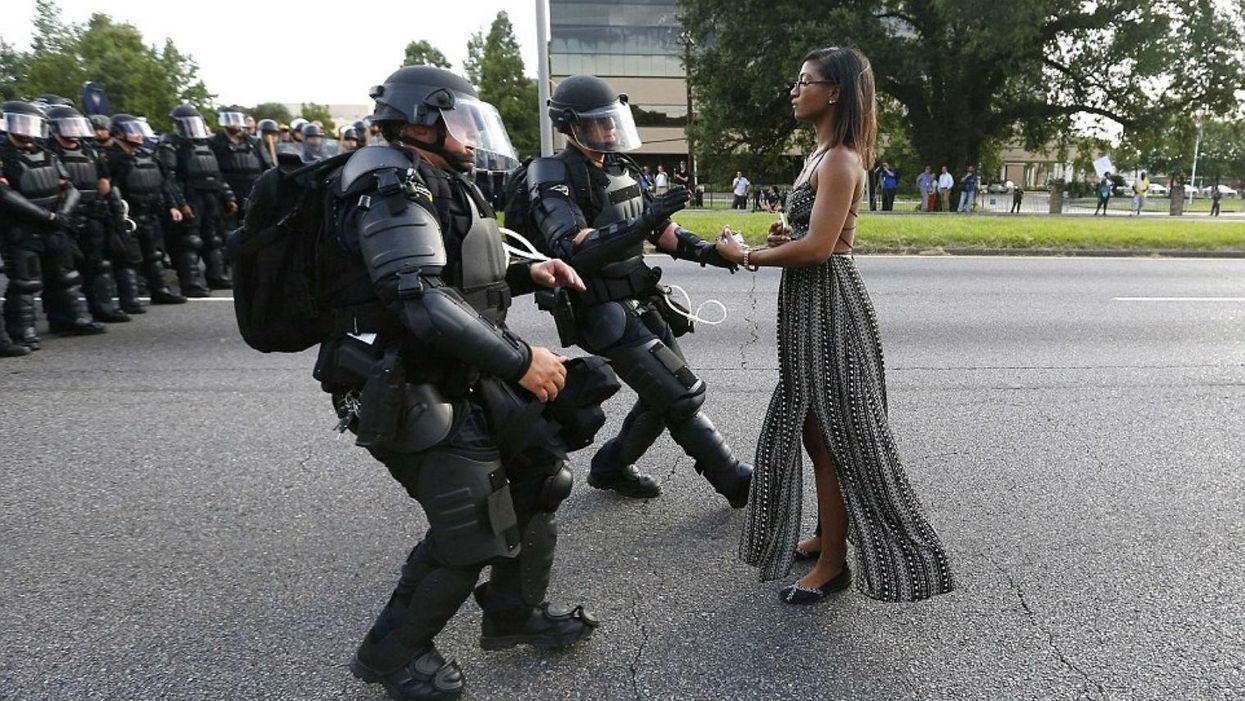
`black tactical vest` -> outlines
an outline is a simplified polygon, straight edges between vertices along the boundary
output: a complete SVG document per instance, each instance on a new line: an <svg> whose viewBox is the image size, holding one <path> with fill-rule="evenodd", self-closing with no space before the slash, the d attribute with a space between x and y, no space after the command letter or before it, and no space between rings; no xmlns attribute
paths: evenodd
<svg viewBox="0 0 1245 701"><path fill-rule="evenodd" d="M264 167L260 159L255 142L244 135L239 143L233 143L223 136L219 136L214 140L213 149L216 155L220 172L238 197L247 197L255 181L263 171Z"/></svg>
<svg viewBox="0 0 1245 701"><path fill-rule="evenodd" d="M79 208L84 208L97 200L99 196L98 186L99 176L99 169L95 154L83 147L74 150L56 148L56 152L68 172L70 181L79 190L81 197Z"/></svg>
<svg viewBox="0 0 1245 701"><path fill-rule="evenodd" d="M606 164L603 172L608 181L602 189L599 177L593 181L595 199L601 208L590 225L594 228L601 228L640 215L644 212L644 200L640 187L623 164L616 162ZM643 256L644 242L640 241L627 253L627 257Z"/></svg>
<svg viewBox="0 0 1245 701"><path fill-rule="evenodd" d="M55 211L61 190L60 181L61 171L53 154L37 146L33 153L17 149L18 173L16 179L11 182L11 186L33 204Z"/></svg>
<svg viewBox="0 0 1245 701"><path fill-rule="evenodd" d="M178 166L182 180L189 186L198 190L219 190L222 179L220 167L215 154L205 140L192 141L184 140L177 146Z"/></svg>
<svg viewBox="0 0 1245 701"><path fill-rule="evenodd" d="M131 154L131 163L123 183L119 183L123 197L133 205L152 206L158 204L162 196L165 177L153 153L140 147Z"/></svg>
<svg viewBox="0 0 1245 701"><path fill-rule="evenodd" d="M447 252L447 281L460 290L465 300L482 316L494 322L504 321L510 302L510 290L505 281L507 260L498 223L491 209L474 185L461 175L447 175L422 164L418 171L434 194Z"/></svg>

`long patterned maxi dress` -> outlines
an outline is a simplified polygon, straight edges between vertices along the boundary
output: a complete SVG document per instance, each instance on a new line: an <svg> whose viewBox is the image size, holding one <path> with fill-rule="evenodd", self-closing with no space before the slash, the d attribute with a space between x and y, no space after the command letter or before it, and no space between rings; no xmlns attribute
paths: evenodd
<svg viewBox="0 0 1245 701"><path fill-rule="evenodd" d="M946 553L923 512L902 467L888 422L883 357L874 309L851 256L835 254L823 264L783 270L778 303L778 345L780 380L771 400L758 443L748 511L739 549L741 560L758 568L762 582L789 574L801 524L802 492L802 428L811 410L834 460L848 518L848 535L855 557L853 568L858 589L867 596L884 601L916 601L952 590L953 580ZM815 192L805 183L794 188L788 199L793 241L806 235ZM858 198L845 226L854 228Z"/></svg>

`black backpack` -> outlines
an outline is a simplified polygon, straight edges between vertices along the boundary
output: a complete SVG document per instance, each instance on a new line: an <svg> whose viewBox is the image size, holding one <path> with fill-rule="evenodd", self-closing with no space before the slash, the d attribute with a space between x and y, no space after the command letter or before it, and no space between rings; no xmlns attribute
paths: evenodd
<svg viewBox="0 0 1245 701"><path fill-rule="evenodd" d="M239 330L247 344L262 352L300 352L322 341L328 336L331 317L321 302L321 257L332 243L325 226L325 210L332 198L326 197L328 177L349 158L350 152L290 170L285 166L269 169L257 179L251 194L244 225L229 235L226 247L232 265L234 307Z"/></svg>

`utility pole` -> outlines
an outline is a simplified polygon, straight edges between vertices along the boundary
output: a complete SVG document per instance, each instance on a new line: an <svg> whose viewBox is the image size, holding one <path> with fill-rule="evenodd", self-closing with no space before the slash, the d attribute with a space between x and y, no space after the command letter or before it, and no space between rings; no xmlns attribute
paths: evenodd
<svg viewBox="0 0 1245 701"><path fill-rule="evenodd" d="M1194 158L1190 182L1189 199L1192 202L1196 188L1196 176L1197 168L1200 152L1200 144L1203 134L1203 116L1200 111L1195 118L1197 127L1197 134L1195 142L1195 149Z"/></svg>
<svg viewBox="0 0 1245 701"><path fill-rule="evenodd" d="M687 152L688 169L691 176L691 184L694 189L698 181L694 151L694 139L692 131L693 117L693 103L689 71L691 52L694 42L688 32L684 31L680 35L684 45L684 64L685 74L686 108L687 113L686 118L685 135L687 146Z"/></svg>
<svg viewBox="0 0 1245 701"><path fill-rule="evenodd" d="M548 8L548 0L535 0L537 20L538 48L538 59L537 74L539 103L538 107L541 156L546 157L553 155L552 123L548 114L547 105L550 95L549 85L550 81L549 69Z"/></svg>

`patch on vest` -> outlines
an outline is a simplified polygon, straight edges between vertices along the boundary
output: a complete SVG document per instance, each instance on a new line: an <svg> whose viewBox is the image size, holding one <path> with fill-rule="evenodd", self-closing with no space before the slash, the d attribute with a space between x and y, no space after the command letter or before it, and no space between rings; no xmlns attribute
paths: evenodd
<svg viewBox="0 0 1245 701"><path fill-rule="evenodd" d="M569 197L570 195L570 189L567 185L563 184L559 184L549 188L550 191L558 192L564 196Z"/></svg>
<svg viewBox="0 0 1245 701"><path fill-rule="evenodd" d="M406 190L408 194L414 197L421 197L426 198L429 202L433 202L433 194L424 184L414 180L411 180L406 183Z"/></svg>

